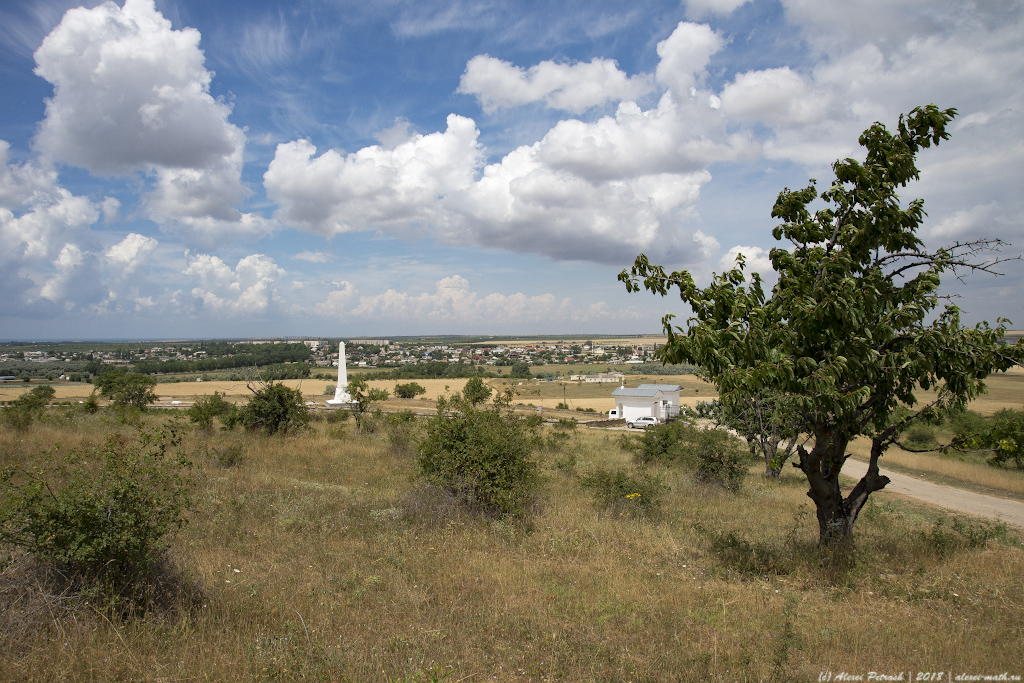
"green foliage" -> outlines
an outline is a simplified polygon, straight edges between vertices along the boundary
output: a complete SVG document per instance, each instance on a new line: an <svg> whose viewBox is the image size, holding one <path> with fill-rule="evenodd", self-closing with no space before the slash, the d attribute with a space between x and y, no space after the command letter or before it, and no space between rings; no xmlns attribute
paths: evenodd
<svg viewBox="0 0 1024 683"><path fill-rule="evenodd" d="M975 411L964 409L958 410L950 410L946 418L949 429L954 433L954 436L962 439L971 437L981 432L986 428L988 421L986 417Z"/></svg>
<svg viewBox="0 0 1024 683"><path fill-rule="evenodd" d="M372 402L381 401L387 401L389 398L389 393L387 390L375 388L370 388L367 394L368 400Z"/></svg>
<svg viewBox="0 0 1024 683"><path fill-rule="evenodd" d="M33 422L38 419L48 402L53 398L55 391L51 385L40 385L21 395L9 404L0 409L0 416L7 426L18 431L26 431Z"/></svg>
<svg viewBox="0 0 1024 683"><path fill-rule="evenodd" d="M209 357L199 360L182 360L174 359L163 361L155 360L138 362L133 366L137 372L148 374L162 373L167 374L175 374L213 371L226 369L277 366L275 370L271 371L271 376L263 375L264 380L307 377L311 366L301 362L309 359L312 351L304 344L300 342L277 344L233 344L226 342L212 342L205 346ZM277 376L278 372L288 377Z"/></svg>
<svg viewBox="0 0 1024 683"><path fill-rule="evenodd" d="M284 434L302 427L307 424L310 418L308 408L304 405L301 393L282 384L271 382L254 389L249 387L254 394L247 403L239 412L239 419L248 431L260 431L268 435L280 433Z"/></svg>
<svg viewBox="0 0 1024 683"><path fill-rule="evenodd" d="M213 428L214 419L235 410L234 405L224 400L224 396L216 391L211 395L197 398L187 412L191 421L203 430L208 431Z"/></svg>
<svg viewBox="0 0 1024 683"><path fill-rule="evenodd" d="M124 409L145 411L149 404L156 400L154 389L157 383L156 379L140 373L128 373L121 370L113 370L104 373L95 379L94 383L101 395L112 399L114 407Z"/></svg>
<svg viewBox="0 0 1024 683"><path fill-rule="evenodd" d="M903 433L904 437L902 443L908 448L915 451L936 449L938 446L934 427L921 422L917 422L909 426Z"/></svg>
<svg viewBox="0 0 1024 683"><path fill-rule="evenodd" d="M222 448L215 448L211 449L215 461L218 467L227 469L241 464L244 460L244 449L241 443L227 444Z"/></svg>
<svg viewBox="0 0 1024 683"><path fill-rule="evenodd" d="M91 588L98 588L108 597L126 596L149 581L155 568L164 558L168 535L184 526L190 502L188 462L176 452L180 441L175 423L157 432L144 433L138 443L118 434L110 435L103 445L66 451L60 447L42 457L42 462L30 467L10 467L3 472L0 499L0 541L22 547L40 560L57 562Z"/></svg>
<svg viewBox="0 0 1024 683"><path fill-rule="evenodd" d="M531 376L530 371L530 366L528 362L522 360L518 360L511 364L510 377L515 378L528 378Z"/></svg>
<svg viewBox="0 0 1024 683"><path fill-rule="evenodd" d="M742 488L747 471L749 457L738 439L724 430L712 429L699 430L699 436L690 446L688 457L694 468L694 478L701 483L720 486L734 492Z"/></svg>
<svg viewBox="0 0 1024 683"><path fill-rule="evenodd" d="M592 491L598 508L618 516L653 517L660 511L661 498L668 488L661 477L643 471L632 473L624 469L597 468L580 478L581 487Z"/></svg>
<svg viewBox="0 0 1024 683"><path fill-rule="evenodd" d="M1004 409L999 411L975 434L954 439L954 445L958 447L992 451L992 455L988 459L989 464L999 467L1013 466L1018 469L1024 469L1024 411Z"/></svg>
<svg viewBox="0 0 1024 683"><path fill-rule="evenodd" d="M436 414L426 422L426 435L419 447L419 463L422 474L440 489L455 497L467 506L493 516L521 515L537 483L537 466L530 458L533 446L526 421L511 410L506 400L500 400L488 409L479 409L460 395L439 397Z"/></svg>
<svg viewBox="0 0 1024 683"><path fill-rule="evenodd" d="M404 384L396 384L394 392L396 397L403 399L412 399L419 395L425 394L427 389L415 382L411 382Z"/></svg>
<svg viewBox="0 0 1024 683"><path fill-rule="evenodd" d="M323 395L328 396L334 396L336 389L336 385L330 384L325 386L323 393Z"/></svg>
<svg viewBox="0 0 1024 683"><path fill-rule="evenodd" d="M679 420L648 427L641 438L631 447L636 461L642 464L680 464L693 471L695 479L701 483L721 486L734 492L742 488L750 458L739 439L723 429L702 428Z"/></svg>
<svg viewBox="0 0 1024 683"><path fill-rule="evenodd" d="M372 418L365 415L374 402L387 400L389 392L369 387L365 380L359 377L354 377L348 382L347 390L356 408L356 423L359 430L372 431L374 426Z"/></svg>
<svg viewBox="0 0 1024 683"><path fill-rule="evenodd" d="M859 139L867 154L863 163L848 158L834 163L835 182L819 196L814 180L804 189L780 192L771 215L783 222L772 231L776 240L788 240L792 248L775 247L770 256L778 281L769 296L756 272L748 279L742 254L733 270L714 276L709 287L699 288L688 271L668 272L639 255L631 271L619 274L629 292L644 288L662 296L675 289L693 312L685 329L672 326L672 314L662 319L669 341L655 353L665 363L689 362L700 367L699 375L717 385L723 405L741 404L764 390L785 398L797 432L816 436L811 451L798 447L799 465L809 483L809 495L816 504L821 544L848 538L868 496L889 483L878 471L878 459L910 422L963 406L985 388L983 379L1024 359L1024 344L1004 345L1005 320L964 329L958 308L950 304L938 312L941 273L992 272L1001 259L981 257L1004 246L999 240L979 240L929 252L916 234L925 216L921 199L903 206L896 190L919 178L916 153L949 137L945 127L957 113L928 104L900 117L895 133L876 122ZM845 497L838 484L850 441L861 434L873 439L868 473ZM918 407L918 394L923 388L930 402ZM901 405L914 410L898 416Z"/></svg>
<svg viewBox="0 0 1024 683"><path fill-rule="evenodd" d="M492 389L484 383L480 377L473 377L468 380L463 389L462 395L465 400L474 405L486 402L490 397L492 393Z"/></svg>

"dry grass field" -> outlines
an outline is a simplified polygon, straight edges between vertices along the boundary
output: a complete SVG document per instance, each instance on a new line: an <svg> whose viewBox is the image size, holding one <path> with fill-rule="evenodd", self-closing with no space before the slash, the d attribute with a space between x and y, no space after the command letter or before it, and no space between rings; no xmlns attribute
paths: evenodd
<svg viewBox="0 0 1024 683"><path fill-rule="evenodd" d="M196 600L133 618L117 618L52 590L22 555L8 557L0 574L0 681L817 681L822 672L906 674L916 671L1024 675L1024 548L1015 533L965 519L954 523L924 506L892 501L869 504L859 524L854 552L822 555L814 547L817 530L802 481L790 472L776 485L760 479L756 464L739 495L697 485L684 470L654 468L668 486L658 514L649 519L608 514L579 485L578 476L599 467L634 468L618 434L579 429L562 449L537 452L544 481L527 520L483 519L433 504L414 479L417 467L408 431L381 423L373 432L356 433L352 422L317 422L300 435L266 438L240 432L188 433L182 447L194 463L196 504L189 525L171 542L172 563ZM0 432L0 462L29 462L59 441L69 445L96 442L108 431L136 432L101 412L97 415L51 416L25 433ZM216 453L234 446L242 457L230 467L219 466ZM167 419L166 412L147 415L149 424Z"/></svg>

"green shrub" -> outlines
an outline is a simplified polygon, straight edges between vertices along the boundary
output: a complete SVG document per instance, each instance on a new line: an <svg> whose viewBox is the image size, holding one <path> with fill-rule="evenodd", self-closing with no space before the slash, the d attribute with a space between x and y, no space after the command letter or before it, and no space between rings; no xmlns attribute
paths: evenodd
<svg viewBox="0 0 1024 683"><path fill-rule="evenodd" d="M903 438L903 445L914 450L928 450L937 448L938 444L936 439L935 428L925 423L915 422L904 431Z"/></svg>
<svg viewBox="0 0 1024 683"><path fill-rule="evenodd" d="M244 461L244 449L242 444L237 443L227 445L219 449L215 448L211 449L217 466L226 469L239 465Z"/></svg>
<svg viewBox="0 0 1024 683"><path fill-rule="evenodd" d="M33 422L38 419L48 403L55 395L55 391L50 385L42 385L33 388L2 408L0 415L7 426L18 431L26 431Z"/></svg>
<svg viewBox="0 0 1024 683"><path fill-rule="evenodd" d="M415 382L411 382L404 384L396 384L394 392L396 397L404 399L412 399L419 395L426 393L426 389L421 385Z"/></svg>
<svg viewBox="0 0 1024 683"><path fill-rule="evenodd" d="M229 413L235 406L224 400L224 396L216 391L211 395L198 398L188 410L187 414L192 422L205 431L212 430L214 419Z"/></svg>
<svg viewBox="0 0 1024 683"><path fill-rule="evenodd" d="M12 466L2 473L3 491L0 498L0 541L22 547L42 562L55 562L80 582L82 588L98 590L108 598L134 597L151 582L156 568L164 560L168 535L184 526L190 502L188 462L176 452L180 442L174 425L157 432L144 433L137 444L120 435L110 435L103 445L68 451L58 448L43 457L43 462L31 467Z"/></svg>
<svg viewBox="0 0 1024 683"><path fill-rule="evenodd" d="M720 486L734 492L741 488L745 479L751 457L739 439L723 430L713 429L699 430L700 436L693 445L689 456L695 466L694 478L701 483Z"/></svg>
<svg viewBox="0 0 1024 683"><path fill-rule="evenodd" d="M301 393L280 383L268 382L257 389L249 388L254 394L249 401L239 412L239 419L248 431L261 431L267 435L284 434L302 427L307 424L310 418L308 408L304 405Z"/></svg>
<svg viewBox="0 0 1024 683"><path fill-rule="evenodd" d="M792 539L755 540L751 541L733 531L723 532L705 528L698 524L693 528L709 542L711 552L725 568L732 569L744 574L756 575L773 574L783 575L791 572L794 567L794 559L797 553L792 544Z"/></svg>
<svg viewBox="0 0 1024 683"><path fill-rule="evenodd" d="M598 468L580 478L580 485L594 493L596 504L598 508L619 516L652 517L660 511L661 496L668 490L661 477L643 472L633 474L623 469L614 470L603 468Z"/></svg>
<svg viewBox="0 0 1024 683"><path fill-rule="evenodd" d="M341 409L335 409L327 413L326 421L331 424L346 422L351 418L352 414L349 410Z"/></svg>
<svg viewBox="0 0 1024 683"><path fill-rule="evenodd" d="M389 444L394 452L404 455L412 455L416 453L417 438L419 431L419 426L416 414L411 411L407 410L384 415L380 418Z"/></svg>
<svg viewBox="0 0 1024 683"><path fill-rule="evenodd" d="M527 420L515 414L506 400L499 400L489 409L479 409L460 395L438 398L437 413L425 423L426 435L419 446L419 464L423 475L440 489L447 492L469 508L499 517L503 515L521 515L537 483L537 466L530 458L533 446Z"/></svg>
<svg viewBox="0 0 1024 683"><path fill-rule="evenodd" d="M694 477L698 482L716 485L735 491L742 487L751 456L738 438L722 429L704 429L683 421L676 421L647 428L639 441L624 446L633 450L635 459L641 463L681 464L694 471Z"/></svg>

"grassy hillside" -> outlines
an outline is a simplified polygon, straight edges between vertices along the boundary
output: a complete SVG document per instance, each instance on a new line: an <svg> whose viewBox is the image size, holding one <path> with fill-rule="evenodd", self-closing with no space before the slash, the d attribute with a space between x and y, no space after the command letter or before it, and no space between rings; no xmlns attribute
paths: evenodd
<svg viewBox="0 0 1024 683"><path fill-rule="evenodd" d="M526 520L477 518L429 495L416 481L415 427L378 424L372 432L355 433L353 422L318 422L303 434L267 439L238 432L188 433L181 447L194 463L196 504L188 526L173 539L171 580L187 588L175 602L144 616L120 618L61 591L59 577L47 577L23 555L7 551L0 580L0 680L446 681L724 681L815 680L821 671L1024 673L1024 548L1015 532L977 521L948 519L928 507L893 501L869 504L858 525L856 550L835 556L816 551L817 527L800 478L788 471L778 485L763 481L754 462L740 494L696 485L685 470L650 468L669 488L653 517L620 516L595 506L593 495L579 486L579 476L600 467L634 469L618 434L580 429L554 450L537 451L545 483ZM101 413L36 424L27 433L0 432L2 465L30 461L59 441L69 446L100 441L109 430L137 434Z"/></svg>

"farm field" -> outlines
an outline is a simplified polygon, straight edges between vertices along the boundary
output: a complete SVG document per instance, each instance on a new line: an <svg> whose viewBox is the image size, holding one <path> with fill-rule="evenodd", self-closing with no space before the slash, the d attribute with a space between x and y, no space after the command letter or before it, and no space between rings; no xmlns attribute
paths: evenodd
<svg viewBox="0 0 1024 683"><path fill-rule="evenodd" d="M1023 673L1024 641L1017 636L1024 613L1024 547L1017 532L898 499L870 502L857 526L855 550L835 556L816 551L817 527L800 478L788 470L779 483L764 482L754 464L740 493L696 484L684 468L649 467L668 487L650 517L601 508L579 478L602 467L637 472L619 434L581 428L536 454L544 480L525 520L478 518L441 503L416 482L415 423L380 420L360 433L348 422L315 421L305 433L267 438L237 431L187 432L181 448L194 464L195 506L188 525L170 544L175 579L190 596L143 617L117 618L55 591L21 554L9 555L0 574L0 680L445 681L813 681L824 671ZM34 425L27 433L0 432L3 465L30 460L59 441L70 447L99 442L107 432L138 433L102 412ZM169 415L158 411L143 419L154 427Z"/></svg>

